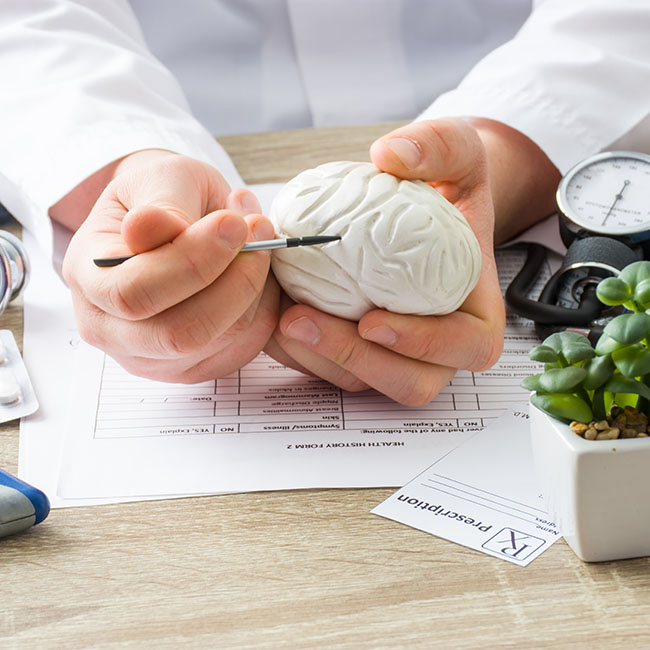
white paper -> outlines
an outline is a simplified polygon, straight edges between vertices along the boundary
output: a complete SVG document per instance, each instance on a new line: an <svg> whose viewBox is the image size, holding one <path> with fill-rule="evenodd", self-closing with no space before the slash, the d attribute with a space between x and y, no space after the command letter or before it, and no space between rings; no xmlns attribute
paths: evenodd
<svg viewBox="0 0 650 650"><path fill-rule="evenodd" d="M67 409L70 402L67 394L70 388L72 374L70 365L72 352L78 341L78 336L75 328L70 295L62 280L54 271L51 263L30 232L24 231L23 240L29 256L32 269L30 282L24 294L24 318L23 355L40 407L34 415L22 419L20 429L19 462L18 474L22 479L44 491L49 497L55 493L58 479L60 452L65 430Z"/></svg>
<svg viewBox="0 0 650 650"><path fill-rule="evenodd" d="M74 389L78 409L71 415L58 492L58 497L97 497L243 491L319 487L365 487L402 484L414 469L422 469L432 454L442 455L460 443L478 424L458 426L457 418L452 419L457 431L449 433L450 399L419 409L407 409L371 391L359 394L345 393L324 381L310 378L284 367L263 355L232 376L193 386L158 383L129 376L111 360L86 345L79 349L78 381Z"/></svg>
<svg viewBox="0 0 650 650"><path fill-rule="evenodd" d="M371 511L377 514L524 567L550 547L561 535L546 513L537 484L530 441L527 407L523 406L510 411L430 467Z"/></svg>

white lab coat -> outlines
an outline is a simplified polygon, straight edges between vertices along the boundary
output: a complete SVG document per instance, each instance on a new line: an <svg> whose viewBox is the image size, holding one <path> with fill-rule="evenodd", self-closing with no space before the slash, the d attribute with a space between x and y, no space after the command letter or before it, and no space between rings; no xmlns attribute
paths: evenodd
<svg viewBox="0 0 650 650"><path fill-rule="evenodd" d="M507 123L534 139L562 171L591 153L619 146L650 152L650 1L638 0L537 0L531 10L531 0L183 0L4 0L0 4L0 116L0 202L35 233L49 232L48 208L91 173L127 153L150 147L170 149L216 164L234 184L240 179L211 135L314 125L327 126L448 115L479 115Z"/></svg>

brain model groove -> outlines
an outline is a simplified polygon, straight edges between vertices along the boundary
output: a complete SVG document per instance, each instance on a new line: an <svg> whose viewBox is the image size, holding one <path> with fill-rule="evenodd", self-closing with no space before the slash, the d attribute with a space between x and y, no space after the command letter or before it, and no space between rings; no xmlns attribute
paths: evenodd
<svg viewBox="0 0 650 650"><path fill-rule="evenodd" d="M421 181L402 180L380 171L371 163L349 162L334 162L301 172L281 189L272 204L269 216L279 237L296 237L325 234L342 236L340 241L323 245L275 250L272 257L272 269L280 285L294 300L347 319L358 320L368 311L378 307L394 312L423 315L451 313L461 305L478 280L481 268L481 254L479 244L461 212L429 185Z"/></svg>

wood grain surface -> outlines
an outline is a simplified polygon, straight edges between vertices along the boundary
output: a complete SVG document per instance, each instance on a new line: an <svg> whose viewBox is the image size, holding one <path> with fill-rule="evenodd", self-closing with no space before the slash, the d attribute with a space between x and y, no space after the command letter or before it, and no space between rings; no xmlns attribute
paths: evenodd
<svg viewBox="0 0 650 650"><path fill-rule="evenodd" d="M42 524L23 534L0 539L0 645L1 649L154 648L339 648L343 649L434 648L529 648L598 649L650 647L650 560L640 559L591 565L581 562L562 540L524 569L370 514L369 510L389 495L393 489L347 489L255 493L54 510ZM302 131L221 138L248 183L285 180L307 166L333 159L367 159L368 144L389 126ZM17 427L15 421L0 428L0 466L14 472L17 464ZM21 329L21 305L11 305L0 326Z"/></svg>

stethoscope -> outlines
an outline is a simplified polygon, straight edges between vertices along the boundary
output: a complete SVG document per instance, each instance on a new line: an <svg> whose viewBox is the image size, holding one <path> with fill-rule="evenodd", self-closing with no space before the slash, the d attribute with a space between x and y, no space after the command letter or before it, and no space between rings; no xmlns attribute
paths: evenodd
<svg viewBox="0 0 650 650"><path fill-rule="evenodd" d="M26 250L21 240L5 230L0 230L0 315L5 311L9 303L19 297L27 286L30 275L30 264Z"/></svg>
<svg viewBox="0 0 650 650"><path fill-rule="evenodd" d="M514 312L534 321L537 332L542 338L555 331L570 329L581 332L594 340L598 338L604 325L615 313L596 298L596 286L601 279L618 274L626 265L641 259L650 259L650 155L628 151L615 151L593 155L573 167L562 178L556 194L560 234L567 251L559 270L552 275L537 300L528 299L528 292L546 258L546 249L536 244L530 245L526 262L506 291L506 302Z"/></svg>

